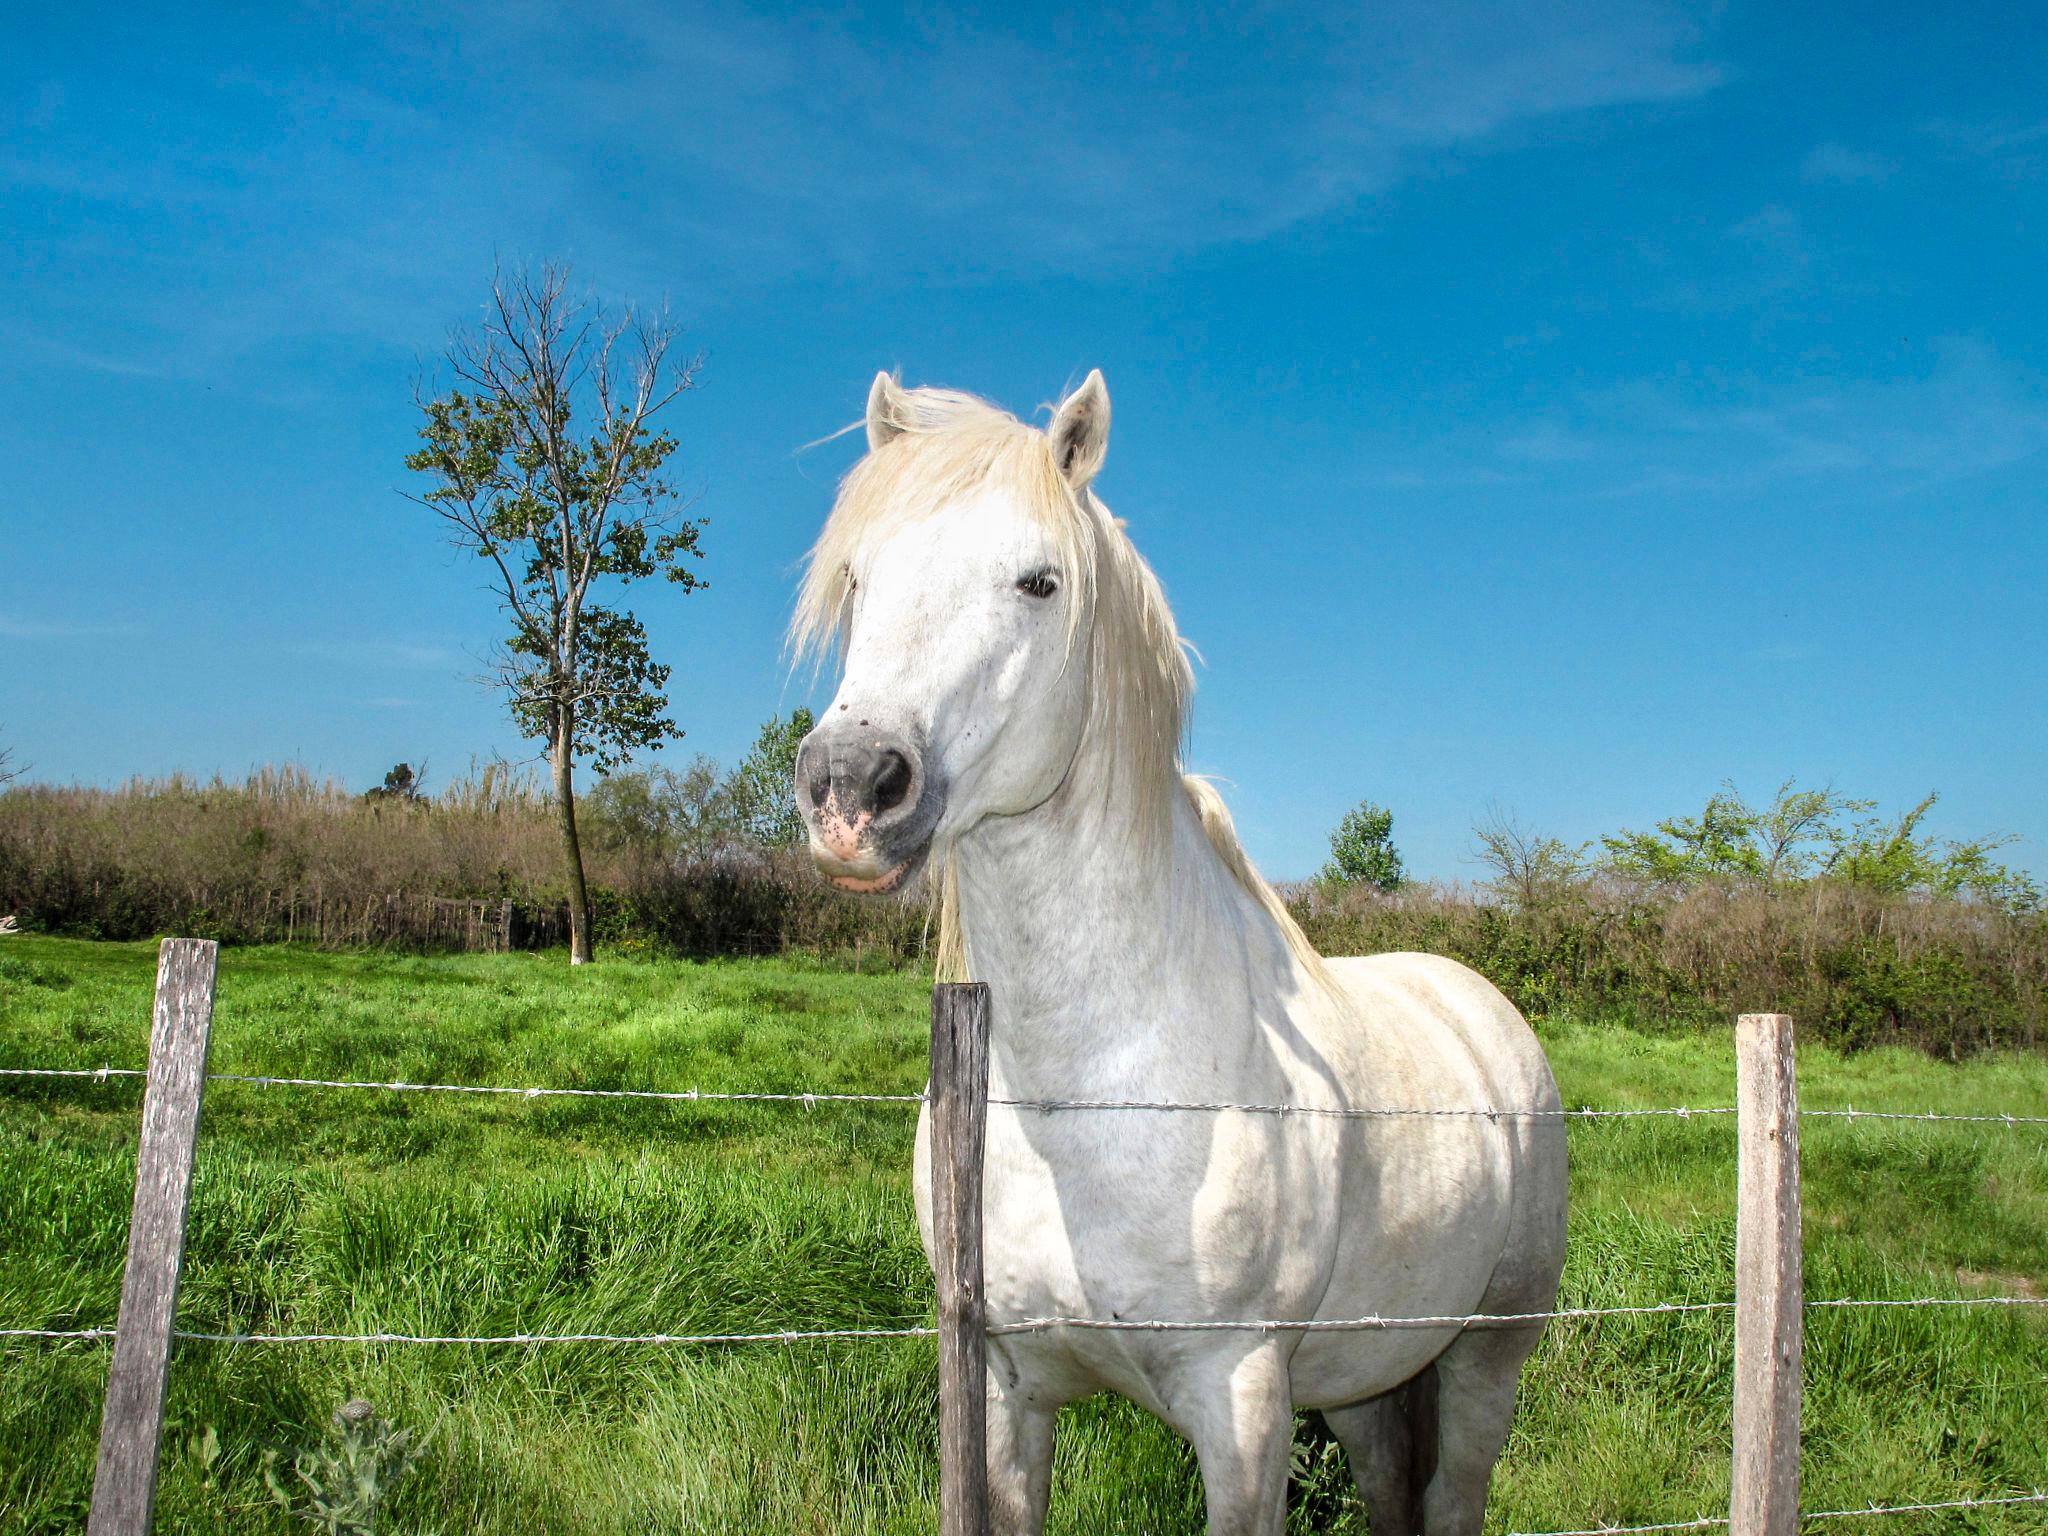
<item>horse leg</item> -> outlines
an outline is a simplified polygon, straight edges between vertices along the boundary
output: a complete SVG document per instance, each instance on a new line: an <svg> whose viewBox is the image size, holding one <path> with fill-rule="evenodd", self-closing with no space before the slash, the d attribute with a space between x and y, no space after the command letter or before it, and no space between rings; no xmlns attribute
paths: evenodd
<svg viewBox="0 0 2048 1536"><path fill-rule="evenodd" d="M993 1536L1040 1536L1046 1521L1053 1454L1056 1406L1033 1401L1015 1385L1005 1385L993 1360L987 1376L986 1408L987 1462Z"/></svg>
<svg viewBox="0 0 2048 1536"><path fill-rule="evenodd" d="M1287 1360L1280 1340L1262 1340L1242 1355L1217 1357L1213 1367L1181 1379L1170 1421L1192 1442L1202 1475L1210 1536L1280 1536L1284 1529L1293 1418Z"/></svg>
<svg viewBox="0 0 2048 1536"><path fill-rule="evenodd" d="M1433 1363L1404 1386L1361 1403L1323 1411L1324 1418L1342 1444L1356 1484L1365 1503L1371 1536L1421 1536L1422 1493L1434 1471L1437 1438L1436 1415L1437 1380Z"/></svg>
<svg viewBox="0 0 2048 1536"><path fill-rule="evenodd" d="M1522 1364L1540 1337L1541 1327L1472 1331L1459 1337L1435 1362L1438 1375L1436 1468L1424 1491L1422 1528L1427 1536L1479 1536L1492 1472L1508 1436Z"/></svg>

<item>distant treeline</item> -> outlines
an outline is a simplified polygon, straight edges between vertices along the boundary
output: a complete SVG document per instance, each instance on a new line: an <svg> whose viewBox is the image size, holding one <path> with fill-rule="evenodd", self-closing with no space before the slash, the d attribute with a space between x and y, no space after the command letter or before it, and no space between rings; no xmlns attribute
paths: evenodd
<svg viewBox="0 0 2048 1536"><path fill-rule="evenodd" d="M1481 892L1408 884L1391 891L1319 880L1290 890L1290 905L1320 949L1332 955L1412 948L1453 955L1487 974L1533 1017L1560 1011L1632 1015L1645 1026L1710 1024L1749 1009L1792 1012L1815 1035L1850 1046L1899 1041L1954 1055L1997 1044L2038 1045L2048 1034L2048 920L2025 905L1851 878L1848 872L1766 879L1737 869L1628 873L1520 856ZM247 943L286 940L428 948L559 942L560 849L544 796L530 776L492 764L428 798L411 779L360 796L292 768L263 770L245 782L137 781L117 790L17 785L0 794L0 909L31 929L120 940L173 932ZM921 964L929 933L921 904L842 897L820 881L774 816L736 811L733 790L745 782L700 760L681 773L616 773L579 801L602 948L699 956L802 951ZM472 916L447 903L492 902Z"/></svg>
<svg viewBox="0 0 2048 1536"><path fill-rule="evenodd" d="M505 931L522 948L563 941L560 835L534 776L492 763L429 798L406 776L361 796L293 767L265 769L239 784L171 777L113 789L17 785L0 794L0 915L15 914L24 928L112 940L175 933L246 943L294 940L407 947L496 947ZM838 893L817 878L806 855L773 843L777 828L733 811L732 784L701 759L682 772L618 773L578 799L600 943L619 951L661 950L689 955L846 950L906 964L923 953L925 911L901 902L866 903ZM510 903L509 924L482 931L476 944L451 943L438 901Z"/></svg>

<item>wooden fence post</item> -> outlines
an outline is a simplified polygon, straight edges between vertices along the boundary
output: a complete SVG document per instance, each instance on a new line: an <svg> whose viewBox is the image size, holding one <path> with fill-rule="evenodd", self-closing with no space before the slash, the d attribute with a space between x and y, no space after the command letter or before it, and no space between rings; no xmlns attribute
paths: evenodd
<svg viewBox="0 0 2048 1536"><path fill-rule="evenodd" d="M108 1380L88 1528L89 1536L146 1536L152 1523L168 1366L216 984L217 945L209 940L167 939L161 945L127 1260Z"/></svg>
<svg viewBox="0 0 2048 1536"><path fill-rule="evenodd" d="M989 988L983 983L943 983L934 987L930 1057L931 1168L938 1334L940 1414L940 1536L988 1536L990 1524L986 1463L986 1314L983 1261L983 1169L989 1065Z"/></svg>
<svg viewBox="0 0 2048 1536"><path fill-rule="evenodd" d="M1799 1133L1793 1019L1784 1014L1746 1014L1737 1023L1738 1184L1733 1429L1730 1536L1794 1536L1798 1528L1800 1424L1804 1297L1800 1198Z"/></svg>

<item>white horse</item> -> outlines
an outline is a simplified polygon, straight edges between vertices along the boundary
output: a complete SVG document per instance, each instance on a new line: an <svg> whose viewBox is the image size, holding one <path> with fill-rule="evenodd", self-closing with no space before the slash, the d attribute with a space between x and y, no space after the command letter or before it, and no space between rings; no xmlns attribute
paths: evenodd
<svg viewBox="0 0 2048 1536"><path fill-rule="evenodd" d="M1566 1175L1559 1097L1537 1040L1510 1002L1471 969L1425 954L1322 960L1245 856L1218 795L1178 767L1190 672L1159 583L1089 487L1105 457L1110 400L1094 372L1041 432L972 397L876 379L866 409L869 452L849 473L809 563L792 635L800 649L841 651L842 684L798 756L797 793L820 870L846 890L889 891L930 863L941 911L941 964L992 986L991 1097L1458 1111L1434 1117L991 1107L986 1150L986 1287L991 1319L1304 1320L1545 1312L1553 1305L1563 1255ZM1346 1449L1376 1536L1476 1534L1536 1325L1337 1331L1116 1332L1060 1327L991 1337L987 1386L989 1470L998 1531L1039 1533L1047 1510L1056 1409L1105 1388L1135 1399L1193 1442L1213 1534L1282 1531L1294 1405L1319 1408ZM919 1123L914 1189L929 1253L929 1125Z"/></svg>

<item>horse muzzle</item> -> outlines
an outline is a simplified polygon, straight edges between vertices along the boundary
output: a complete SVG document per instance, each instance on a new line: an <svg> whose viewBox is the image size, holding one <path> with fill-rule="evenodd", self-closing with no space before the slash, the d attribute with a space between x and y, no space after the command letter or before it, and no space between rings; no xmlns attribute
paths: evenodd
<svg viewBox="0 0 2048 1536"><path fill-rule="evenodd" d="M813 731L800 746L796 766L796 799L809 831L810 852L821 873L842 889L860 893L881 893L899 889L915 875L925 859L944 799L927 770L922 746L908 733L834 721Z"/></svg>

